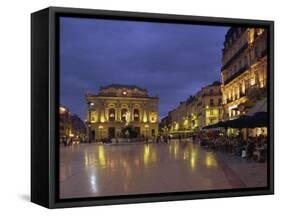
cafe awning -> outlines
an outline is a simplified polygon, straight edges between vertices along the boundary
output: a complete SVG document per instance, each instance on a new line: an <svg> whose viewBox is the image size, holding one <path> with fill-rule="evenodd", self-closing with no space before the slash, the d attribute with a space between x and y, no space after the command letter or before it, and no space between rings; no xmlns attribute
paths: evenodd
<svg viewBox="0 0 281 216"><path fill-rule="evenodd" d="M210 129L224 127L224 122L221 121L215 124L209 125L202 128L203 129Z"/></svg>
<svg viewBox="0 0 281 216"><path fill-rule="evenodd" d="M222 127L225 128L250 128L263 127L267 127L268 125L268 116L267 112L258 112L253 115L244 115L238 118L233 120L229 120L224 122L220 122L216 124L211 125L201 128L204 129L209 129Z"/></svg>

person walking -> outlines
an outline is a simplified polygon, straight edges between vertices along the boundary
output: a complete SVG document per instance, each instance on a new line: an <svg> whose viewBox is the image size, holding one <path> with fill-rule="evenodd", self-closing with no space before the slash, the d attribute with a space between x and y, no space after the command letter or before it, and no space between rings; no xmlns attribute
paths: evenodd
<svg viewBox="0 0 281 216"><path fill-rule="evenodd" d="M253 139L251 137L248 142L247 149L246 148L247 160L248 160L252 157L255 149L255 144Z"/></svg>

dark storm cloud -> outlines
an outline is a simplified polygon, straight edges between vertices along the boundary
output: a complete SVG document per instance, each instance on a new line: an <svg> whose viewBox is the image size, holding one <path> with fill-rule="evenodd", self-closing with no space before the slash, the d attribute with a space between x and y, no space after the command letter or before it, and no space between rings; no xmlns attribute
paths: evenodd
<svg viewBox="0 0 281 216"><path fill-rule="evenodd" d="M158 95L160 99L159 109L159 113L162 118L168 111L176 106L181 100L185 100L190 94L194 94L203 86L220 79L221 50L224 38L227 28L223 27L156 23L124 21L72 18L61 18L60 61L61 59L61 104L69 107L72 112L79 114L81 118L84 118L86 108L84 96L86 91L97 93L100 86L108 85L113 83L137 85L144 88L147 88L150 95Z"/></svg>

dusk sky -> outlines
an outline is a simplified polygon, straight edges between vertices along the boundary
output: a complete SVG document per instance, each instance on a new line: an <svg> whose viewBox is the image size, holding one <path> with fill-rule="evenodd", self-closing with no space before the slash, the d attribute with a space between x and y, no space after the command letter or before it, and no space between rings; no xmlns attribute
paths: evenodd
<svg viewBox="0 0 281 216"><path fill-rule="evenodd" d="M150 96L159 95L159 119L163 118L172 109L176 107L179 103L198 91L204 86L220 79L221 55L221 50L223 46L224 37L228 27L154 23L150 22L120 21L96 19L76 18L61 18L60 41L60 104L69 108L71 112L79 115L81 119L85 120L86 108L85 93L89 91L96 95L100 87L112 84L122 84L135 85L147 89Z"/></svg>

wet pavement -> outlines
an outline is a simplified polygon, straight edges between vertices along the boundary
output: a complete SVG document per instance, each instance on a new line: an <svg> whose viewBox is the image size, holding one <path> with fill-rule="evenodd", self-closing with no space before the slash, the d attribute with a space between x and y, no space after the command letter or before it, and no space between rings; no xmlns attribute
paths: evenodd
<svg viewBox="0 0 281 216"><path fill-rule="evenodd" d="M67 198L90 197L134 194L141 194L171 192L208 190L253 187L265 187L267 182L266 178L267 176L266 163L259 163L252 161L248 161L230 154L210 152L196 144L191 143L189 140L184 141L172 140L170 144L149 144L137 143L115 144L81 144L68 147L61 146L60 153L60 198Z"/></svg>

